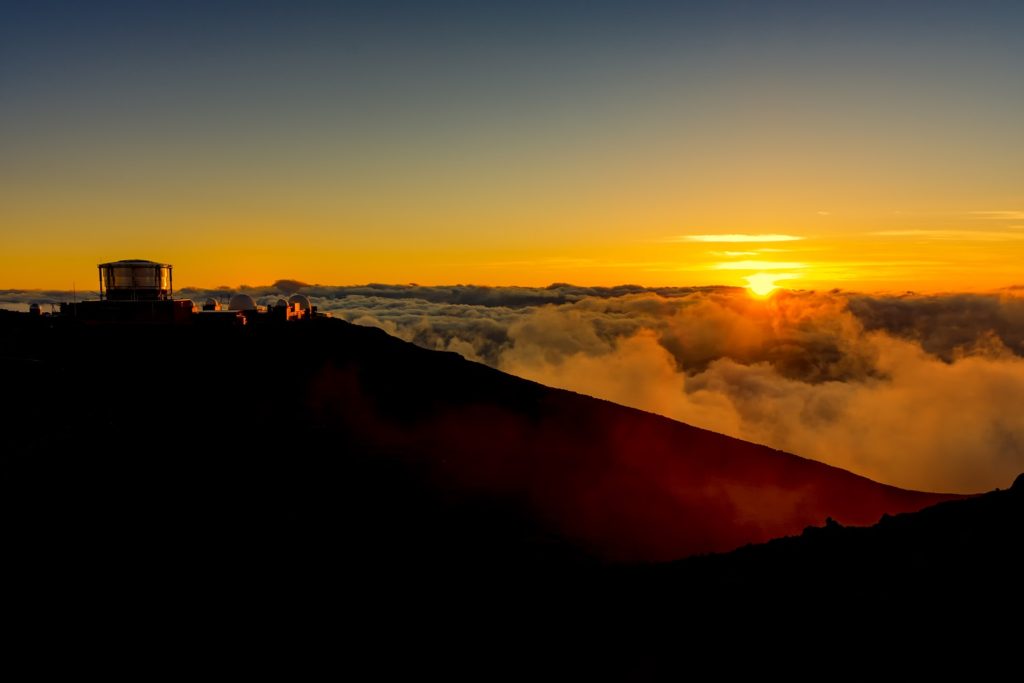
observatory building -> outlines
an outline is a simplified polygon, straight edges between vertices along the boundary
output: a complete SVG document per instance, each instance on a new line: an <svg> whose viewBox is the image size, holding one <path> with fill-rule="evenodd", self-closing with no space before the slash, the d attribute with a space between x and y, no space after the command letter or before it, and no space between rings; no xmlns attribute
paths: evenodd
<svg viewBox="0 0 1024 683"><path fill-rule="evenodd" d="M124 260L115 262L99 264L99 291L101 300L120 301L152 301L173 299L173 266L146 260Z"/></svg>
<svg viewBox="0 0 1024 683"><path fill-rule="evenodd" d="M188 321L192 314L194 306L191 300L174 300L173 295L172 266L147 260L131 259L98 264L100 300L61 304L61 314L87 322L175 323Z"/></svg>
<svg viewBox="0 0 1024 683"><path fill-rule="evenodd" d="M295 295L288 300L281 299L272 307L260 306L249 294L239 293L232 298L227 310L223 310L219 302L212 298L207 300L200 310L191 299L173 299L173 267L169 264L139 259L130 259L99 264L99 300L61 304L61 315L89 323L157 323L244 324L311 319L317 315L316 308L312 306L307 296Z"/></svg>

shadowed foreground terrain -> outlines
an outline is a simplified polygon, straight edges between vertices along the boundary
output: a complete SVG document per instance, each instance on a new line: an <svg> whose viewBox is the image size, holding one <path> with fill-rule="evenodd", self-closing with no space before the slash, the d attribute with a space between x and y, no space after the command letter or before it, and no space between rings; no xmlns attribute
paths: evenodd
<svg viewBox="0 0 1024 683"><path fill-rule="evenodd" d="M242 328L85 326L0 312L0 363L4 380L2 452L3 539L12 580L38 620L55 610L77 627L102 611L123 621L189 618L191 633L210 639L222 625L277 633L285 622L311 645L337 636L337 627L313 628L322 618L341 619L371 640L435 632L440 614L487 642L490 626L533 621L528 636L540 650L568 656L560 632L616 645L605 654L626 672L637 662L620 656L625 643L662 643L685 622L698 642L763 610L884 608L894 601L918 601L986 575L986 596L1007 589L1019 570L1021 487L891 518L872 529L814 528L830 517L845 525L869 523L955 497L899 490L834 468L613 404L520 380L450 354L423 350L375 330L330 319ZM723 551L785 535L796 537L724 554L664 563L691 555ZM511 641L501 639L484 647L506 649Z"/></svg>
<svg viewBox="0 0 1024 683"><path fill-rule="evenodd" d="M9 482L25 488L40 487L37 503L53 514L73 508L86 517L109 505L112 525L153 516L172 526L231 524L238 534L257 527L288 537L312 527L365 558L367 551L405 554L415 546L444 547L476 559L494 552L519 561L550 554L602 560L666 560L724 550L797 532L830 516L846 524L870 524L884 514L913 510L950 497L887 487L825 465L606 402L520 380L450 354L422 350L378 331L328 319L227 329L192 326L82 326L24 316L8 324L2 354L8 390L4 452Z"/></svg>

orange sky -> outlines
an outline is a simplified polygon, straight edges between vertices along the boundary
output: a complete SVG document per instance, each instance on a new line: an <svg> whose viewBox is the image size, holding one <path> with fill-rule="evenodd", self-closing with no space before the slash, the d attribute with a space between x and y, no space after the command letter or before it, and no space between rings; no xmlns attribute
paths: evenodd
<svg viewBox="0 0 1024 683"><path fill-rule="evenodd" d="M873 290L980 290L1024 283L1024 131L1023 10L1013 3L748 3L637 2L558 7L529 1L505 7L403 3L388 8L296 3L286 9L235 9L185 1L162 7L65 3L50 11L28 5L0 24L0 247L0 288L92 288L97 262L144 257L174 263L177 286L259 285L285 277L326 284L381 283L744 285L751 276L792 287Z"/></svg>
<svg viewBox="0 0 1024 683"><path fill-rule="evenodd" d="M246 229L211 231L209 235L193 234L183 240L173 226L138 236L129 229L100 232L85 245L70 239L45 247L32 241L36 230L8 243L0 258L1 288L87 289L94 286L96 262L126 258L151 258L176 264L176 286L261 285L284 277L325 284L353 284L371 282L438 284L513 284L543 286L560 280L583 285L637 283L651 286L705 284L747 285L751 279L772 281L783 287L872 291L980 291L1022 283L1020 263L1024 262L1024 225L1016 225L1018 211L995 215L965 213L941 224L961 224L963 228L892 227L921 224L920 220L892 220L886 230L838 233L802 231L763 233L689 232L595 240L575 246L555 239L539 244L512 243L431 244L413 240L406 243L375 239L373 229L350 240L344 234L331 241L304 235L302 230ZM832 216L816 216L807 222L832 222Z"/></svg>

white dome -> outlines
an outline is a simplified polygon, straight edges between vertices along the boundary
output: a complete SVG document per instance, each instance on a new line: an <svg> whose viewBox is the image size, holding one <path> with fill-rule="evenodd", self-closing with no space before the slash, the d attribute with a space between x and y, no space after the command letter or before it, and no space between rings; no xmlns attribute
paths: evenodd
<svg viewBox="0 0 1024 683"><path fill-rule="evenodd" d="M256 310L257 306L255 300L249 295L240 293L233 296L229 304L229 310L238 311L247 311Z"/></svg>

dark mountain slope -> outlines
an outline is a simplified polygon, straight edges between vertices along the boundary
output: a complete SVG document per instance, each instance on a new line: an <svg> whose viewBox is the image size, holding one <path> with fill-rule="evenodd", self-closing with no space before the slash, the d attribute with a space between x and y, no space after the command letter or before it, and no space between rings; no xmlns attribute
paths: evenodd
<svg viewBox="0 0 1024 683"><path fill-rule="evenodd" d="M713 653L724 647L733 651L760 652L760 658L750 660L760 668L794 668L792 658L776 656L780 650L797 650L805 662L829 662L803 670L816 676L858 671L869 677L894 662L918 668L960 662L976 672L1014 660L1019 638L1015 622L1022 606L1021 579L1024 574L1024 478L1022 474L1009 490L999 490L963 500L944 502L917 512L886 517L873 527L849 528L834 523L806 529L802 534L719 554L655 565L614 568L602 579L601 592L610 598L602 613L612 615L603 622L609 648L618 646L619 662L636 662L635 652L643 653L645 671L680 670L682 661L722 661Z"/></svg>
<svg viewBox="0 0 1024 683"><path fill-rule="evenodd" d="M1019 476L1011 489L995 491L967 499L946 502L915 512L886 517L871 527L844 527L832 521L823 526L806 528L802 534L745 547L729 553L697 557L636 571L647 575L643 581L632 575L630 584L676 588L659 594L659 601L674 593L692 605L694 601L685 586L706 586L705 607L716 610L738 605L766 607L807 606L825 598L830 609L855 610L929 606L960 612L972 607L979 612L1016 598L1024 565L1024 475Z"/></svg>
<svg viewBox="0 0 1024 683"><path fill-rule="evenodd" d="M900 491L831 467L628 408L521 380L450 354L427 351L373 330L329 319L231 329L129 326L91 327L9 313L0 319L0 361L5 384L1 451L8 531L36 541L51 534L64 537L55 548L77 547L98 556L131 543L182 562L198 550L227 558L237 550L293 554L297 562L342 557L347 566L521 566L542 562L574 567L590 558L609 560L663 560L728 549L793 533L831 517L845 524L869 524L884 514L915 510L951 496Z"/></svg>

